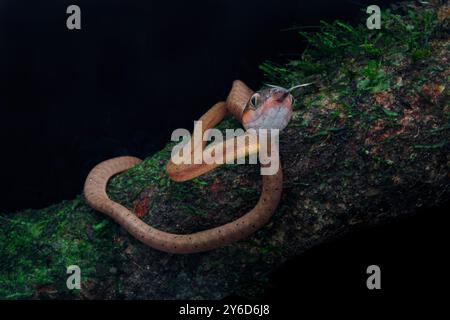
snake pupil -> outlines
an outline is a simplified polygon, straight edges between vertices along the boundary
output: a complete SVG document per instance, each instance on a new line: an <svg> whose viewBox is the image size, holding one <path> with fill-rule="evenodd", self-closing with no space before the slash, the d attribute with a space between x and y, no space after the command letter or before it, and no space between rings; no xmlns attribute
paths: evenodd
<svg viewBox="0 0 450 320"><path fill-rule="evenodd" d="M255 107L257 106L257 96L255 95L253 95L250 100L251 104Z"/></svg>

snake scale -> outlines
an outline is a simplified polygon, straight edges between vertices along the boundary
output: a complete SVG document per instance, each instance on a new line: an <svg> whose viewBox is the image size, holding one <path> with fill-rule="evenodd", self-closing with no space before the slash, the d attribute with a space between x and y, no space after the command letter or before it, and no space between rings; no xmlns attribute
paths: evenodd
<svg viewBox="0 0 450 320"><path fill-rule="evenodd" d="M280 167L274 175L262 175L262 190L256 206L238 219L220 226L190 234L175 234L162 231L150 226L125 207L109 199L106 190L108 181L111 177L140 163L140 159L128 156L123 156L104 161L93 168L87 177L84 188L84 195L87 202L91 207L108 215L113 219L134 237L150 247L163 251L173 253L192 253L210 250L235 242L248 236L266 224L278 206L282 191L282 171ZM202 135L207 129L212 128L222 120L227 113L231 113L246 129L252 128L283 129L290 120L292 113L292 99L291 90L299 86L294 87L288 90L280 87L273 86L262 91L255 93L242 82L236 79L225 102L218 102L201 117L202 125ZM207 164L203 162L199 164L176 164L169 160L165 170L172 180L181 182L192 179L216 168L219 164ZM237 150L235 158L255 153L259 150L259 145L247 143L248 150ZM206 142L202 142L198 145L192 144L191 152L204 149Z"/></svg>

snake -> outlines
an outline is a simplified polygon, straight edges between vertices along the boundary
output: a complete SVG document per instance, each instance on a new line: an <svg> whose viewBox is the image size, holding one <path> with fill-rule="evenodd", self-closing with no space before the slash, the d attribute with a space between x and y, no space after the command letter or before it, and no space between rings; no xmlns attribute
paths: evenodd
<svg viewBox="0 0 450 320"><path fill-rule="evenodd" d="M184 254L201 252L215 249L232 243L248 237L267 223L276 210L281 198L283 182L283 173L280 165L274 175L262 175L262 184L260 197L254 208L235 220L219 226L189 234L178 234L166 232L153 227L142 220L126 207L110 199L106 192L108 181L117 174L125 171L141 163L141 159L130 156L120 156L102 162L94 167L87 176L84 187L84 196L87 203L92 208L109 216L135 238L148 246L158 250L170 253ZM285 128L292 117L293 89L307 84L295 86L289 89L272 85L257 92L252 91L245 83L239 80L234 80L226 101L221 101L213 105L197 122L202 124L201 134L220 123L227 114L232 114L242 125L246 130L275 129L281 130ZM186 163L176 164L170 159L166 166L166 173L173 181L180 182L187 181L202 175L216 168L221 164L200 162L192 164ZM234 158L257 153L260 147L258 142L248 142L243 148L232 150ZM192 154L196 150L204 150L206 142L202 141L192 144L191 149ZM261 166L267 166L260 161Z"/></svg>

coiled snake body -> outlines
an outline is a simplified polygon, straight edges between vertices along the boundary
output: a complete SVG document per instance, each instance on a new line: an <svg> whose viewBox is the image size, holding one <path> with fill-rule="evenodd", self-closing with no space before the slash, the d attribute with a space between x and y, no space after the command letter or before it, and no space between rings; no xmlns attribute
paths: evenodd
<svg viewBox="0 0 450 320"><path fill-rule="evenodd" d="M211 250L247 237L260 228L268 221L274 212L280 200L282 189L282 172L281 166L275 175L262 175L262 189L260 197L255 207L243 216L227 224L191 234L173 234L159 230L147 224L125 207L109 199L106 193L107 181L114 175L130 168L141 162L138 158L127 156L110 159L95 166L87 177L84 188L85 199L91 207L108 215L112 218L137 239L149 246L159 250L174 253L191 253ZM280 87L273 87L254 94L243 82L236 80L226 101L217 103L200 118L202 122L204 131L217 125L228 112L234 115L246 129L252 128L257 129L283 129L290 120L292 112L292 100L291 89L287 90ZM170 160L167 165L166 171L170 178L176 181L185 181L203 174L215 168L219 164L175 164ZM235 158L258 152L259 144L249 144L247 150L237 150ZM207 143L203 142L199 145L193 145L191 151L203 149Z"/></svg>

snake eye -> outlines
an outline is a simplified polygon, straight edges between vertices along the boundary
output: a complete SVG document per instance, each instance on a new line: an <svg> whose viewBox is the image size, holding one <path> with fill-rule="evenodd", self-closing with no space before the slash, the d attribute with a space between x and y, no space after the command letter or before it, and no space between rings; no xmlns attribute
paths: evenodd
<svg viewBox="0 0 450 320"><path fill-rule="evenodd" d="M251 98L249 102L252 107L257 108L259 95L258 94L254 94Z"/></svg>

